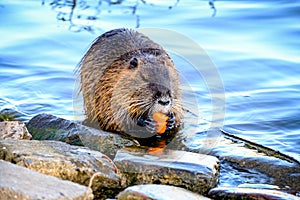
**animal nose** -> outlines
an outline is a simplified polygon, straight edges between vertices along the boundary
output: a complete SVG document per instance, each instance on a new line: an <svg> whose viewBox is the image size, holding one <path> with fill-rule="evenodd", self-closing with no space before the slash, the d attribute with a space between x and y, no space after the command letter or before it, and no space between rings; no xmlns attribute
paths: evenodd
<svg viewBox="0 0 300 200"><path fill-rule="evenodd" d="M169 100L159 100L158 103L164 106L165 106L171 103L170 102Z"/></svg>

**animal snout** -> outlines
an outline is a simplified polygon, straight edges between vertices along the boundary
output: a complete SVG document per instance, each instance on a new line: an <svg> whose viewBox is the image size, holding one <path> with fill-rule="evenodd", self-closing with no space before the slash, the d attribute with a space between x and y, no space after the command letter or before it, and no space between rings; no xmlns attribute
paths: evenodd
<svg viewBox="0 0 300 200"><path fill-rule="evenodd" d="M154 97L159 105L164 106L168 106L171 102L171 98L170 91L168 89L164 88L164 90L158 90L155 95L155 97Z"/></svg>
<svg viewBox="0 0 300 200"><path fill-rule="evenodd" d="M169 100L160 100L162 99L158 100L158 104L165 106L171 103L170 102Z"/></svg>

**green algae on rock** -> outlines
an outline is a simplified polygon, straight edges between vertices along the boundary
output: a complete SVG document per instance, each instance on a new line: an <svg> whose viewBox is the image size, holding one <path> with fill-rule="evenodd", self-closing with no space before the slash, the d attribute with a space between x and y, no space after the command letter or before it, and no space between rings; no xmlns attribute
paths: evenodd
<svg viewBox="0 0 300 200"><path fill-rule="evenodd" d="M14 121L19 117L15 112L11 111L12 112L8 111L8 113L6 110L6 112L2 110L0 114L0 122L5 121Z"/></svg>

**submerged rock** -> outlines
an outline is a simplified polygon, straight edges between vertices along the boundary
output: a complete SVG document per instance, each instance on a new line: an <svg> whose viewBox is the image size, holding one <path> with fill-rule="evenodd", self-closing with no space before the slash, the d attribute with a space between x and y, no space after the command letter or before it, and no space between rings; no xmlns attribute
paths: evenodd
<svg viewBox="0 0 300 200"><path fill-rule="evenodd" d="M52 140L61 141L65 142L69 144L89 147L90 149L99 151L103 153L111 158L113 158L118 150L124 147L134 146L134 142L123 137L119 135L88 127L77 123L48 114L39 114L31 119L28 123L27 126L34 139L39 140Z"/></svg>
<svg viewBox="0 0 300 200"><path fill-rule="evenodd" d="M260 183L277 185L281 187L288 187L293 191L300 191L300 163L280 153L249 141L236 139L236 138L227 136L219 131L215 131L210 134L216 137L204 137L202 142L198 137L197 143L204 145L198 149L193 149L194 152L205 153L218 157L222 163L219 181L222 185L238 185L244 183Z"/></svg>
<svg viewBox="0 0 300 200"><path fill-rule="evenodd" d="M63 200L88 200L93 198L92 190L89 188L69 181L65 181L52 176L41 174L25 168L0 160L0 199L7 199L30 200L42 199Z"/></svg>
<svg viewBox="0 0 300 200"><path fill-rule="evenodd" d="M104 196L108 193L113 194L115 189L117 192L120 190L121 180L120 176L116 172L116 168L109 158L97 151L90 150L87 148L69 145L65 143L54 141L18 140L0 140L0 159L2 159L44 174L55 176L62 179L78 183L84 185L88 185L91 178L96 172L97 174L92 184L92 188L96 196Z"/></svg>
<svg viewBox="0 0 300 200"><path fill-rule="evenodd" d="M274 199L279 200L299 200L299 197L280 191L276 190L268 189L255 188L237 187L219 187L213 189L209 191L209 195L211 198L218 199L236 199L255 200L257 199L266 200Z"/></svg>
<svg viewBox="0 0 300 200"><path fill-rule="evenodd" d="M190 200L209 200L209 198L200 195L195 193L193 193L185 189L173 186L164 185L150 184L147 184L143 185L138 185L129 187L125 189L125 190L118 194L117 199L120 200L126 200L130 199L139 200L171 200L169 199L176 200L181 200L185 199Z"/></svg>
<svg viewBox="0 0 300 200"><path fill-rule="evenodd" d="M0 122L0 138L3 139L11 138L12 139L32 139L32 137L30 133L28 131L24 123L19 121L2 121L4 122Z"/></svg>
<svg viewBox="0 0 300 200"><path fill-rule="evenodd" d="M153 183L158 184L163 184L179 186L198 193L203 194L216 185L219 172L219 162L217 158L212 156L180 151L166 150L159 155L153 155L149 153L147 149L135 148L127 148L118 151L114 161L120 171L126 178L128 185L139 184L149 184Z"/></svg>

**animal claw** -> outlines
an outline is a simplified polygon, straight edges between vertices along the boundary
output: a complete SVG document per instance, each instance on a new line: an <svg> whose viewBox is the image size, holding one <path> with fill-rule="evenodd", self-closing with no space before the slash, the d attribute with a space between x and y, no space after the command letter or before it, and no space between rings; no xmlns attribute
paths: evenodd
<svg viewBox="0 0 300 200"><path fill-rule="evenodd" d="M152 117L149 117L145 120L146 130L151 133L156 133L156 128L157 124L156 123L153 119Z"/></svg>
<svg viewBox="0 0 300 200"><path fill-rule="evenodd" d="M151 117L147 117L146 119L139 118L137 122L137 125L144 127L145 127L147 132L152 133L156 133L156 128L157 124L156 123Z"/></svg>
<svg viewBox="0 0 300 200"><path fill-rule="evenodd" d="M167 131L171 130L175 128L175 117L173 113L169 113L168 116L169 117L167 121L167 130L166 128Z"/></svg>
<svg viewBox="0 0 300 200"><path fill-rule="evenodd" d="M157 123L152 117L148 116L146 119L140 118L138 119L137 124L138 125L146 128L147 132L155 134L157 133ZM176 123L174 114L170 112L167 116L168 116L168 120L165 122L167 122L166 127L166 131L169 131L175 128L175 123Z"/></svg>

